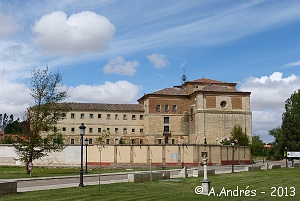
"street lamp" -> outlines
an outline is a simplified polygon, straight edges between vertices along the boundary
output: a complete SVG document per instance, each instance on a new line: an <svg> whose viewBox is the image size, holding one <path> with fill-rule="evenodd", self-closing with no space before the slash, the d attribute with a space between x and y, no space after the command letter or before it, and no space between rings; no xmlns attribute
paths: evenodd
<svg viewBox="0 0 300 201"><path fill-rule="evenodd" d="M284 150L285 148L284 154L286 161L286 167L288 167L287 160L287 149L288 149L286 145L285 147Z"/></svg>
<svg viewBox="0 0 300 201"><path fill-rule="evenodd" d="M87 161L88 154L87 153L87 148L89 140L86 138L84 141L84 143L86 147L86 161L85 166L86 164L85 170L85 174L88 174Z"/></svg>
<svg viewBox="0 0 300 201"><path fill-rule="evenodd" d="M83 125L85 124L83 123L82 122L80 128L79 126L81 139L80 141L81 147L81 161L80 176L80 180L79 187L84 187L83 180L83 137L85 133L85 128L87 128Z"/></svg>
<svg viewBox="0 0 300 201"><path fill-rule="evenodd" d="M232 139L231 145L233 146L232 155L232 173L234 173L234 150L235 146L233 145L235 145L235 141L233 140Z"/></svg>

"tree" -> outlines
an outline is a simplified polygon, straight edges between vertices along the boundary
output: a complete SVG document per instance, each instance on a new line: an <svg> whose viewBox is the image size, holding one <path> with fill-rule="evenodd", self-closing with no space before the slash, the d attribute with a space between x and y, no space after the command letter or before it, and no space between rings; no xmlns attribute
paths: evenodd
<svg viewBox="0 0 300 201"><path fill-rule="evenodd" d="M17 120L13 120L12 118L12 121L6 125L5 130L4 130L6 134L22 134L23 132L23 126L22 128L23 122L20 122L19 117Z"/></svg>
<svg viewBox="0 0 300 201"><path fill-rule="evenodd" d="M245 132L243 132L243 130L241 126L240 125L236 125L232 128L231 135L230 139L223 139L220 143L223 145L230 145L232 141L233 141L237 140L238 144L242 146L248 146L249 143L249 139Z"/></svg>
<svg viewBox="0 0 300 201"><path fill-rule="evenodd" d="M283 150L285 146L286 147L287 147L289 151L300 151L300 98L300 90L297 91L299 92L294 92L291 96L291 97L286 100L285 105L285 111L282 116L282 123L281 127L282 131L282 134L278 140L278 144L279 144L281 150Z"/></svg>
<svg viewBox="0 0 300 201"><path fill-rule="evenodd" d="M13 144L20 157L20 160L26 163L30 162L35 159L38 159L47 155L52 152L60 151L64 148L62 135L56 127L57 123L69 109L68 104L60 104L60 102L64 101L67 96L66 91L59 91L58 87L60 86L61 79L62 79L59 73L54 74L48 71L48 67L45 69L36 69L32 72L32 76L30 84L31 94L35 104L32 107L28 108L25 114L22 130L23 130L22 134L16 136L16 142Z"/></svg>
<svg viewBox="0 0 300 201"><path fill-rule="evenodd" d="M264 154L264 144L262 140L260 140L260 136L253 136L252 139L251 149L252 151L252 156L263 156Z"/></svg>
<svg viewBox="0 0 300 201"><path fill-rule="evenodd" d="M8 116L5 112L2 117L2 114L0 114L0 128L1 130L5 130L5 129L8 124L13 122L14 120L14 116L11 114L8 118Z"/></svg>

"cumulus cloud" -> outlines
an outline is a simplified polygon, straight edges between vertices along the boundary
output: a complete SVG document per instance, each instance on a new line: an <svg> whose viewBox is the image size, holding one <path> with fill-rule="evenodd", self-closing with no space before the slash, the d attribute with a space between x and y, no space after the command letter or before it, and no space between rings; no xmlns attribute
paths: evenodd
<svg viewBox="0 0 300 201"><path fill-rule="evenodd" d="M113 59L110 59L108 63L104 66L103 71L104 73L109 74L113 73L116 74L132 76L137 72L136 68L140 66L139 62L135 60L136 61L126 61L123 57L119 56Z"/></svg>
<svg viewBox="0 0 300 201"><path fill-rule="evenodd" d="M33 104L33 101L30 95L30 90L23 84L9 81L5 79L0 76L1 93L0 100L0 113L3 113L12 114L16 117L22 117L22 116L28 107Z"/></svg>
<svg viewBox="0 0 300 201"><path fill-rule="evenodd" d="M152 55L147 55L147 59L152 63L152 66L153 64L155 68L164 68L168 66L170 62L167 59L165 55L159 54L150 54Z"/></svg>
<svg viewBox="0 0 300 201"><path fill-rule="evenodd" d="M300 83L300 78L293 74L289 76L284 78L282 72L275 72L269 76L263 76L259 78L251 77L245 80L245 82L241 83L239 90L242 91L247 91L251 92L251 105L253 124L253 135L260 135L262 139L272 141L268 135L268 131L281 125L281 118L284 111L284 106L285 102L291 95L293 93L299 89Z"/></svg>
<svg viewBox="0 0 300 201"><path fill-rule="evenodd" d="M114 83L112 82L107 81L102 85L93 86L89 85L81 85L74 87L70 87L66 90L69 96L68 101L78 102L113 103L136 103L140 89L139 87L127 81L118 81Z"/></svg>
<svg viewBox="0 0 300 201"><path fill-rule="evenodd" d="M18 26L13 20L10 16L7 16L3 14L0 11L0 37L3 36L8 35L14 33L18 30Z"/></svg>
<svg viewBox="0 0 300 201"><path fill-rule="evenodd" d="M64 12L58 11L53 12L43 16L36 22L32 30L34 36L33 39L33 43L45 51L52 54L59 54L63 55L70 54L75 54L87 52L94 52L101 51L107 48L107 45L114 35L115 31L115 26L105 17L97 14L93 12L86 11L71 15L68 19L67 16Z"/></svg>

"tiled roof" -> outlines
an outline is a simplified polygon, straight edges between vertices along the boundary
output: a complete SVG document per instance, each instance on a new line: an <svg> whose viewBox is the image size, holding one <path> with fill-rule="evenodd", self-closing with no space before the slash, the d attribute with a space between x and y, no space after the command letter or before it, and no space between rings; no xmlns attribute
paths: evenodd
<svg viewBox="0 0 300 201"><path fill-rule="evenodd" d="M100 110L109 111L144 111L142 105L138 104L115 104L97 103L76 103L70 102L72 103L65 103L69 105L72 111L73 110L97 110L102 111Z"/></svg>
<svg viewBox="0 0 300 201"><path fill-rule="evenodd" d="M227 83L225 82L224 82L216 80L209 79L205 78L200 78L202 79L198 79L191 82L195 82L200 83L210 84L223 83Z"/></svg>
<svg viewBox="0 0 300 201"><path fill-rule="evenodd" d="M158 91L156 91L150 94L163 95L185 95L185 91L181 88L166 88L162 89Z"/></svg>
<svg viewBox="0 0 300 201"><path fill-rule="evenodd" d="M216 85L212 84L212 85L207 86L202 89L202 91L208 91L223 92L238 92L238 91L232 88L227 87L223 86Z"/></svg>

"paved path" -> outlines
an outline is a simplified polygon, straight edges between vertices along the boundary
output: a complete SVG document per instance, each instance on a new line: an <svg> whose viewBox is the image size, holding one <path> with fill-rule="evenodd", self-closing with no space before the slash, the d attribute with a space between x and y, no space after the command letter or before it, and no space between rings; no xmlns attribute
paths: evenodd
<svg viewBox="0 0 300 201"><path fill-rule="evenodd" d="M18 181L17 184L17 192L21 192L52 189L62 188L77 187L79 186L79 175L75 176L71 176L51 177L37 178L33 178L13 179ZM100 179L100 184L106 184L115 183L128 182L128 174L134 172L122 172L118 173L111 173L101 174ZM84 175L84 185L99 185L99 174L94 174L92 175ZM226 166L208 166L208 169L215 169L216 174L231 173L232 171L232 165ZM285 167L285 161L267 162L263 163L261 161L254 164L256 166L260 165L261 166L265 166L266 163L273 164L279 164ZM245 167L250 165L234 165L234 172L238 172L245 171ZM171 178L177 178L181 170L179 168L174 170L167 170L170 171ZM196 168L189 168L188 171L189 176L192 176L192 170ZM199 167L202 168L204 167Z"/></svg>

